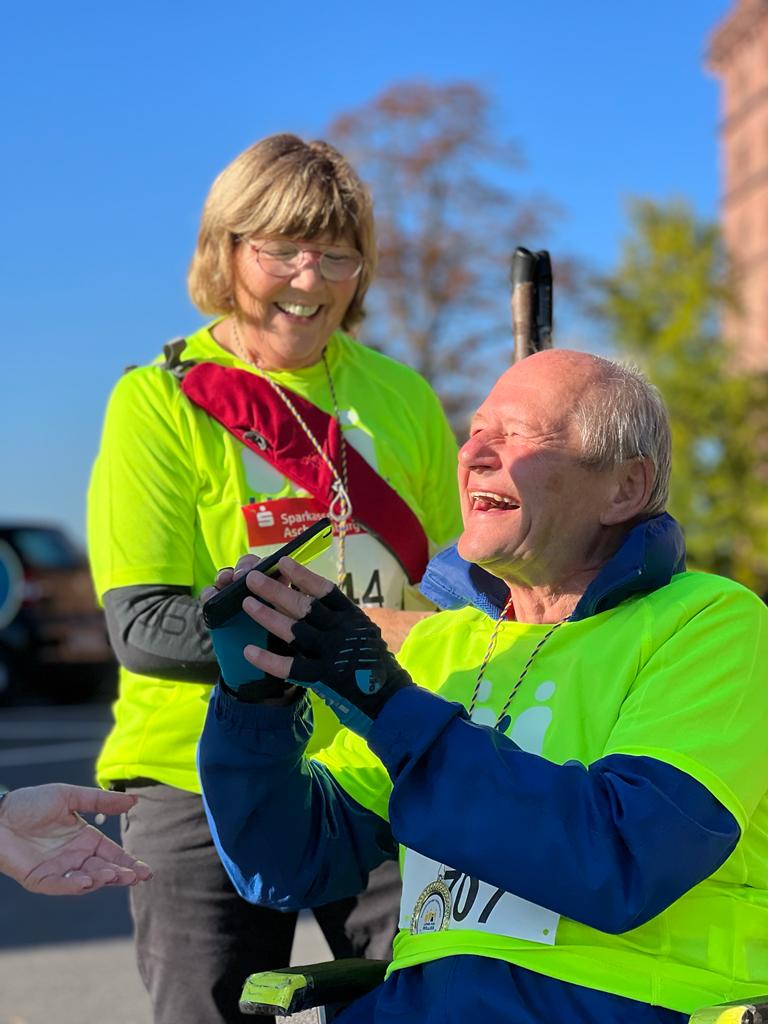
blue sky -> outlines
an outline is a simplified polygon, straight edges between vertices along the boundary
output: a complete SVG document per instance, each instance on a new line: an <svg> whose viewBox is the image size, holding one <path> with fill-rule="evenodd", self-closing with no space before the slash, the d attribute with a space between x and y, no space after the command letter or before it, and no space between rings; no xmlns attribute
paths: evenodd
<svg viewBox="0 0 768 1024"><path fill-rule="evenodd" d="M62 523L81 539L84 535L84 496L108 391L127 364L150 360L165 340L193 329L202 320L186 298L185 277L203 198L215 174L243 148L264 135L283 130L316 138L336 114L363 103L398 80L475 81L495 99L499 134L517 140L528 162L517 187L554 198L565 213L548 243L556 261L558 248L583 256L593 267L608 268L615 262L625 224L624 202L629 195L685 196L703 216L716 216L719 190L717 139L718 89L702 63L709 32L730 7L728 0L647 0L643 3L483 0L455 7L432 0L388 0L387 4L227 2L136 0L129 4L31 1L2 6L3 63L0 72L3 213L2 284L5 323L0 398L2 434L0 516Z"/></svg>

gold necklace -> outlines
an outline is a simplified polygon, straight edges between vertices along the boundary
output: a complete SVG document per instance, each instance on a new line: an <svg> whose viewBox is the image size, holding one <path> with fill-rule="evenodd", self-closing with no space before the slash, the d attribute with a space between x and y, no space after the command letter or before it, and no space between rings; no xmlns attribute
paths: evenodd
<svg viewBox="0 0 768 1024"><path fill-rule="evenodd" d="M556 630L566 622L570 615L553 624L537 644L529 657L498 715L493 729L499 729L513 700L539 651ZM477 676L473 694L468 709L470 718L474 712L481 684L488 664L495 648L499 631L513 602L511 595L496 620Z"/></svg>
<svg viewBox="0 0 768 1024"><path fill-rule="evenodd" d="M333 497L329 506L328 515L336 527L337 583L342 588L346 579L345 560L345 541L352 515L352 505L348 490L348 472L346 446L335 389L324 349L321 357L327 380L336 422L339 429L341 462L341 476L283 387L249 355L242 342L237 324L237 320L234 314L231 318L233 339L239 355L244 362L254 367L267 381L279 396L303 431L319 456L331 472Z"/></svg>

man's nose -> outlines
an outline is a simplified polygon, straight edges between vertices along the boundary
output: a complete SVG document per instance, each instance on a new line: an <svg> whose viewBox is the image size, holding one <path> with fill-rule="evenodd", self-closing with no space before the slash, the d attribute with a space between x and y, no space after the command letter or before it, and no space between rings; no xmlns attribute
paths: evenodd
<svg viewBox="0 0 768 1024"><path fill-rule="evenodd" d="M499 460L490 436L486 431L478 431L469 438L459 450L459 462L465 469L471 469L476 467L491 468L498 465Z"/></svg>

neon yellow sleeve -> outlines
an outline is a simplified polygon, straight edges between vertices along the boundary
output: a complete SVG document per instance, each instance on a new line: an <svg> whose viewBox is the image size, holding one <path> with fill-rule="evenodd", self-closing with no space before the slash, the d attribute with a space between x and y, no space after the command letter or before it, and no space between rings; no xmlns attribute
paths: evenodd
<svg viewBox="0 0 768 1024"><path fill-rule="evenodd" d="M423 526L435 550L443 547L457 538L462 529L457 480L457 443L438 398L432 389L427 386L425 398L425 423L429 426L422 436L424 466L430 467L423 479L423 487L420 499L424 514Z"/></svg>
<svg viewBox="0 0 768 1024"><path fill-rule="evenodd" d="M457 480L457 461L458 451L455 438L438 398L427 382L418 378L423 387L422 401L424 429L416 432L415 439L419 447L419 460L424 469L417 489L422 524L428 539L430 558L443 548L457 539L462 529ZM435 606L421 594L417 584L407 584L404 589L403 607L408 610L433 610Z"/></svg>
<svg viewBox="0 0 768 1024"><path fill-rule="evenodd" d="M132 370L116 384L108 405L100 447L92 474L88 496L88 544L96 587L99 594L116 587L152 583L192 585L197 476L192 460L192 445L180 411L178 384L171 374L154 366Z"/></svg>
<svg viewBox="0 0 768 1024"><path fill-rule="evenodd" d="M768 610L754 594L734 583L724 587L720 578L715 590L702 573L702 585L678 611L679 625L667 635L656 638L648 657L622 707L620 716L604 752L650 756L671 764L697 779L736 817L742 831L768 787L768 745L765 740L768 717Z"/></svg>
<svg viewBox="0 0 768 1024"><path fill-rule="evenodd" d="M331 745L311 755L313 759L327 765L336 780L350 796L365 808L388 820L388 805L392 790L392 782L381 761L376 757L362 738L345 728L341 728Z"/></svg>

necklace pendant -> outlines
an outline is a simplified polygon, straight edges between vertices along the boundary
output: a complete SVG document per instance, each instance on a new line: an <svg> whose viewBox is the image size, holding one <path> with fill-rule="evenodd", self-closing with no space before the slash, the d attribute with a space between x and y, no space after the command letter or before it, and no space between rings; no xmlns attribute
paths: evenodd
<svg viewBox="0 0 768 1024"><path fill-rule="evenodd" d="M348 496L342 482L337 480L332 485L333 496L328 509L328 516L334 524L344 524L349 517L350 511L350 504Z"/></svg>
<svg viewBox="0 0 768 1024"><path fill-rule="evenodd" d="M438 878L431 882L424 888L415 902L411 918L410 930L413 935L435 933L448 929L452 906L452 898L450 890L442 879Z"/></svg>

